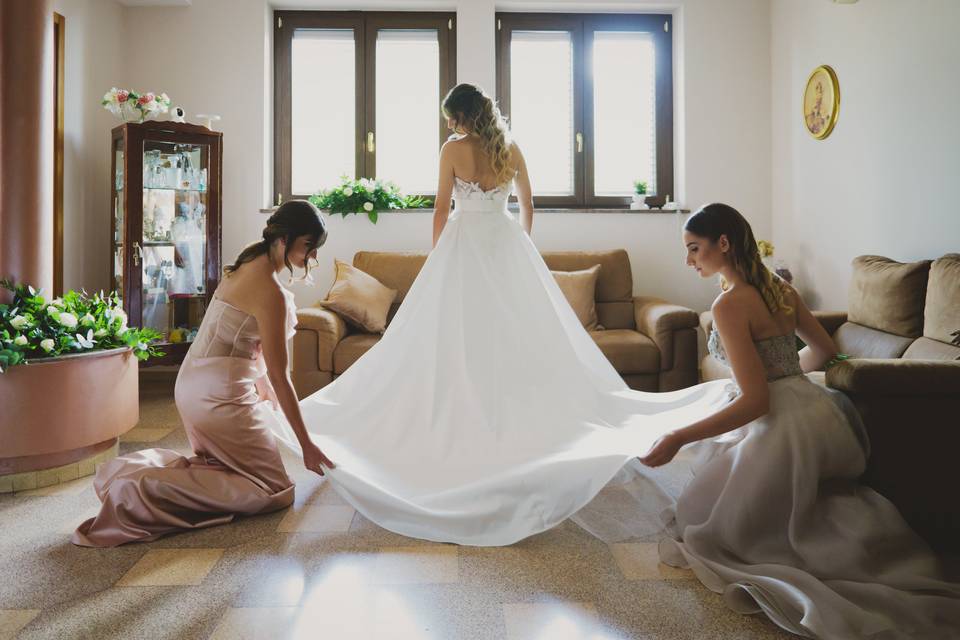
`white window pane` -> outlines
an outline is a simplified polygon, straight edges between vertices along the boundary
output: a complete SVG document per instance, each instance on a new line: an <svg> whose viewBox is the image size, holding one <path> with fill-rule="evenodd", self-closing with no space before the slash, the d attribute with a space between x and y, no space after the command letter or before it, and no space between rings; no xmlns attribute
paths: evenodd
<svg viewBox="0 0 960 640"><path fill-rule="evenodd" d="M570 195L574 194L573 67L571 36L569 32L534 32L514 31L511 42L510 61L510 104L511 130L524 155L535 195Z"/></svg>
<svg viewBox="0 0 960 640"><path fill-rule="evenodd" d="M396 182L404 193L436 193L440 139L439 48L437 30L380 30L377 35L376 56L376 178Z"/></svg>
<svg viewBox="0 0 960 640"><path fill-rule="evenodd" d="M634 179L648 182L648 193L656 193L655 158L655 59L653 42L650 34L621 32L595 32L593 43L594 129L594 192L598 195L628 195L632 193Z"/></svg>
<svg viewBox="0 0 960 640"><path fill-rule="evenodd" d="M335 186L343 174L354 177L356 145L355 136L355 49L353 30L327 29L297 29L294 35L291 53L292 193L304 195Z"/></svg>

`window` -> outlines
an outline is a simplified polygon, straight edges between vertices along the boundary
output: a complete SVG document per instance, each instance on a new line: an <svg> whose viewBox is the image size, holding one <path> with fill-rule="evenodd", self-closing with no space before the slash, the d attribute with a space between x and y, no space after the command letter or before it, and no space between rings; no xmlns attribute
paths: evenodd
<svg viewBox="0 0 960 640"><path fill-rule="evenodd" d="M405 194L430 195L435 194L440 146L447 137L446 124L440 110L440 100L455 84L455 13L275 11L275 121L274 180L277 200L304 197L337 184L342 175L385 179L397 183Z"/></svg>
<svg viewBox="0 0 960 640"><path fill-rule="evenodd" d="M647 181L650 204L660 206L673 191L672 17L668 15L497 13L497 91L501 108L510 120L512 131L526 158L536 202L542 206L617 207L630 204L634 180Z"/></svg>

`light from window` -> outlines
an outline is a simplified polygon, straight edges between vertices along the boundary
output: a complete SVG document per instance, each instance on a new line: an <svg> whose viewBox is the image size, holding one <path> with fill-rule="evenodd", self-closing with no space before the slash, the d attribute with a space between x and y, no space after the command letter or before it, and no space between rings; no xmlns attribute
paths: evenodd
<svg viewBox="0 0 960 640"><path fill-rule="evenodd" d="M393 181L407 194L427 194L436 193L440 140L439 49L437 30L378 30L376 50L376 176L381 179Z"/></svg>
<svg viewBox="0 0 960 640"><path fill-rule="evenodd" d="M634 179L648 182L648 194L656 193L655 156L655 56L651 34L631 32L595 32L593 47L594 163L594 191L596 195L619 196L632 194Z"/></svg>
<svg viewBox="0 0 960 640"><path fill-rule="evenodd" d="M356 169L355 111L356 107L355 84L355 46L353 29L298 29L294 34L291 50L291 111L292 193L302 195L312 194L319 190L337 186L342 175L354 176Z"/></svg>
<svg viewBox="0 0 960 640"><path fill-rule="evenodd" d="M573 61L571 36L569 32L513 31L510 47L510 111L512 132L525 157L534 195L572 195L574 191Z"/></svg>

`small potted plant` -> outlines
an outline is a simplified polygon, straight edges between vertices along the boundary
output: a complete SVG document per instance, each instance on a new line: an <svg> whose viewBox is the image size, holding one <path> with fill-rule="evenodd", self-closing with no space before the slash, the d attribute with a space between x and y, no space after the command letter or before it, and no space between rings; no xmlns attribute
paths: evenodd
<svg viewBox="0 0 960 640"><path fill-rule="evenodd" d="M632 197L631 209L648 209L649 207L646 203L646 199L648 191L648 182L639 179L634 181L634 193Z"/></svg>

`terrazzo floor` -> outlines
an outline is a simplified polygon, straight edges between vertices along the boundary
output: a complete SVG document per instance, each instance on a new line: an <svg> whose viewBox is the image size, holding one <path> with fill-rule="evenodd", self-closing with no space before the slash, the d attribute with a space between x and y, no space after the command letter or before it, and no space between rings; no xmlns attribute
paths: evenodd
<svg viewBox="0 0 960 640"><path fill-rule="evenodd" d="M354 511L321 478L305 471L299 458L285 452L285 465L297 484L295 506L282 512L237 520L232 524L106 550L74 547L67 538L77 524L96 513L98 505L90 477L53 487L0 496L0 638L152 638L238 638L411 639L604 640L634 638L665 640L700 639L760 640L792 638L761 616L742 616L726 609L719 596L705 589L689 572L658 564L655 540L606 545L570 521L509 547L479 548L431 543L386 532ZM120 454L156 446L190 452L172 398L172 382L165 379L141 384L141 422L121 439ZM660 472L667 491L677 494L689 471L682 460Z"/></svg>

